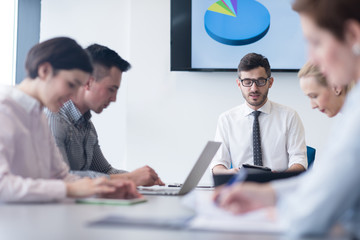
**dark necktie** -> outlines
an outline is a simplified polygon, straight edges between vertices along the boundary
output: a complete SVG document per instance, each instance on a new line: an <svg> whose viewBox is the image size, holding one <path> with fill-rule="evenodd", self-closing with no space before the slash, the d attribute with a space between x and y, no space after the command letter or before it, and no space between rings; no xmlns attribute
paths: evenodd
<svg viewBox="0 0 360 240"><path fill-rule="evenodd" d="M260 130L258 118L261 112L259 111L255 111L251 114L254 116L253 129L253 151L254 165L263 166L262 159L261 143Z"/></svg>

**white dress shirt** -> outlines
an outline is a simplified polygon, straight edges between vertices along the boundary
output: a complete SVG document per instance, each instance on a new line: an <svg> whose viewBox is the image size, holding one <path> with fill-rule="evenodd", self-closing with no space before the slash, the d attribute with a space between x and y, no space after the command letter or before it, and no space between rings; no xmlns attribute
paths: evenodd
<svg viewBox="0 0 360 240"><path fill-rule="evenodd" d="M63 160L57 148L45 117L39 102L33 98L16 88L3 86L0 89L0 122L1 126L0 137L0 202L35 201L48 201L61 199L66 197L66 186L64 180L69 181L79 178L68 173L69 169Z"/></svg>
<svg viewBox="0 0 360 240"><path fill-rule="evenodd" d="M358 237L360 237L360 175L359 171L360 161L360 125L359 121L360 117L360 109L359 105L360 93L360 83L350 92L346 100L342 111L344 115L335 124L323 155L314 168L300 176L289 180L276 181L271 184L276 191L278 202L279 216L284 222L288 224L290 234L297 237L306 234L324 234L337 222L342 222Z"/></svg>
<svg viewBox="0 0 360 240"><path fill-rule="evenodd" d="M267 102L257 111L261 111L259 119L263 165L277 171L282 171L287 169L294 164L301 164L306 170L307 166L306 146L305 139L304 128L298 114L291 108L267 100ZM253 126L254 116L251 114L254 110L249 107L246 102L220 115L218 122L215 140L223 143L214 158L211 165L211 169L217 165L222 165L227 168L234 167L241 167L243 163L253 164Z"/></svg>

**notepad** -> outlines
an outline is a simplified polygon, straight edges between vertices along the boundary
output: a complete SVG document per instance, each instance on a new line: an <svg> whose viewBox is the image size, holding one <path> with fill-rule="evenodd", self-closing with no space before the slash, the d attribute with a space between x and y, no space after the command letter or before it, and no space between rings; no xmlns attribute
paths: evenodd
<svg viewBox="0 0 360 240"><path fill-rule="evenodd" d="M148 200L145 198L125 199L117 199L99 198L84 198L82 199L78 199L77 198L76 203L87 204L107 205L131 205L145 202Z"/></svg>

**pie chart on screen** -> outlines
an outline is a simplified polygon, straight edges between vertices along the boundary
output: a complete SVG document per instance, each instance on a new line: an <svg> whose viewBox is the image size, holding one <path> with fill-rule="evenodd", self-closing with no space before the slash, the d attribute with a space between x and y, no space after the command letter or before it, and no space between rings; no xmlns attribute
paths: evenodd
<svg viewBox="0 0 360 240"><path fill-rule="evenodd" d="M214 40L223 44L237 46L250 44L260 40L266 35L270 27L270 15L268 9L260 3L254 0L220 0L211 5L207 10L204 17L204 23L207 34Z"/></svg>

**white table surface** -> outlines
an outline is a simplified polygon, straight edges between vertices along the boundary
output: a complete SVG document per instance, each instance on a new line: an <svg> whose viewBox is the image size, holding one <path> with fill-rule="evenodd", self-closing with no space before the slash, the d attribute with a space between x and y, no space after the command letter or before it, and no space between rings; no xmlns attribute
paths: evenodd
<svg viewBox="0 0 360 240"><path fill-rule="evenodd" d="M99 239L110 240L114 239L121 240L129 239L133 240L146 239L169 239L173 240L204 239L208 240L217 239L225 240L230 239L285 239L283 236L259 234L198 231L155 228L134 227L124 226L89 226L89 223L111 215L122 214L120 215L168 217L178 216L181 217L190 216L194 213L185 207L181 202L181 197L175 196L146 196L148 202L127 206L76 204L71 200L60 203L32 204L0 204L0 240L39 240L46 239L53 240L84 239L88 240ZM347 239L344 237L334 237L334 239ZM210 194L207 190L203 194Z"/></svg>

